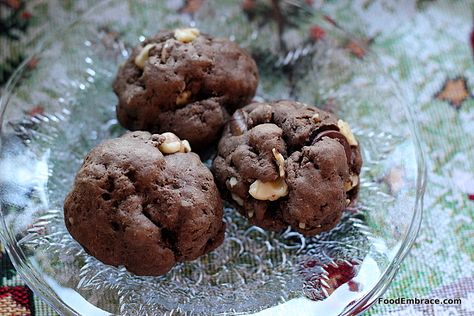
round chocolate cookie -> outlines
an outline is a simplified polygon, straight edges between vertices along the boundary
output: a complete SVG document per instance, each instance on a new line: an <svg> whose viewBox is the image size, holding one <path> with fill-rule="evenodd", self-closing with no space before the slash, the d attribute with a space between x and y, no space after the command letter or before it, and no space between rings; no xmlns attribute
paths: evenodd
<svg viewBox="0 0 474 316"><path fill-rule="evenodd" d="M348 124L329 113L294 101L280 101L271 103L253 103L236 111L225 128L218 147L218 153L213 163L213 170L218 186L226 199L235 205L240 212L249 219L250 223L271 230L279 230L291 225L294 229L307 236L314 235L331 229L338 223L345 207L356 199L359 185L359 175L362 163L358 142L354 137Z"/></svg>
<svg viewBox="0 0 474 316"><path fill-rule="evenodd" d="M252 57L235 43L223 38L215 38L202 34L196 29L178 29L173 32L165 31L145 41L135 48L124 65L120 67L113 88L119 99L116 111L119 122L129 130L145 130L155 133L169 131L190 142L194 149L200 149L216 141L219 137L225 123L236 109L249 103L255 94L258 83L258 69Z"/></svg>
<svg viewBox="0 0 474 316"><path fill-rule="evenodd" d="M65 224L71 235L84 247L87 252L103 262L114 266L123 265L130 271L138 275L161 275L170 270L176 262L192 260L214 249L223 242L225 226L223 222L223 205L211 173L200 160L197 154L191 153L189 143L181 140L171 133L157 134L153 135L147 132L133 132L116 139L106 140L96 147L88 154L76 176L72 191L67 195L64 206Z"/></svg>

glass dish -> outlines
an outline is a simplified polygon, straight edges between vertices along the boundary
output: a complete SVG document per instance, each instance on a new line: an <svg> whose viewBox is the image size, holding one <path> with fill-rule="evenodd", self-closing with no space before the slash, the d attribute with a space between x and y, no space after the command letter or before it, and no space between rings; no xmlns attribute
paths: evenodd
<svg viewBox="0 0 474 316"><path fill-rule="evenodd" d="M250 314L351 315L364 311L385 291L415 239L421 220L425 175L425 166L417 135L417 129L409 105L394 81L387 75L379 58L332 19L304 1L151 1L107 1L98 5L68 27L49 36L37 51L15 73L7 85L1 99L1 149L0 162L1 240L19 273L31 288L61 314L68 315ZM347 209L340 224L329 232L308 239L289 229L280 233L269 233L250 225L230 207L226 207L225 218L228 227L224 244L215 251L192 262L180 264L162 277L136 277L122 268L107 266L87 254L69 235L63 222L63 200L86 153L101 140L125 133L114 118L117 99L110 88L118 66L125 60L131 47L160 29L183 25L198 27L201 31L235 40L252 53L259 66L261 77L257 100L290 98L318 106L335 113L350 123L360 142L364 160L359 201L355 206Z"/></svg>

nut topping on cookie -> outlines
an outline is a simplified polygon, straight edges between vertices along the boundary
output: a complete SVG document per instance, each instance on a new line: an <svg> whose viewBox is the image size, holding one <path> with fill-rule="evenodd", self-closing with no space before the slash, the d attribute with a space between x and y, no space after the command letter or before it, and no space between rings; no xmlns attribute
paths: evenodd
<svg viewBox="0 0 474 316"><path fill-rule="evenodd" d="M339 128L341 133L345 136L348 142L351 146L358 146L358 143L353 134L349 124L346 122L340 119L339 119L337 124Z"/></svg>
<svg viewBox="0 0 474 316"><path fill-rule="evenodd" d="M234 193L231 193L232 199L236 202L237 202L238 205L243 206L244 204L244 203L243 199L238 196Z"/></svg>
<svg viewBox="0 0 474 316"><path fill-rule="evenodd" d="M135 58L134 62L138 68L143 69L146 61L148 60L149 56L149 51L157 45L154 44L147 44L140 52Z"/></svg>
<svg viewBox="0 0 474 316"><path fill-rule="evenodd" d="M349 191L355 187L359 184L359 178L358 176L354 174L350 174L350 181L348 181L344 184L344 188L346 192Z"/></svg>
<svg viewBox="0 0 474 316"><path fill-rule="evenodd" d="M178 106L182 106L187 104L190 102L192 94L192 92L188 90L185 90L178 95L176 99L176 103Z"/></svg>
<svg viewBox="0 0 474 316"><path fill-rule="evenodd" d="M238 181L237 180L235 177L231 177L229 180L229 184L232 189L235 185L236 185Z"/></svg>
<svg viewBox="0 0 474 316"><path fill-rule="evenodd" d="M179 41L184 43L188 43L193 41L195 39L200 35L200 31L196 28L183 28L179 29L174 30L174 37Z"/></svg>
<svg viewBox="0 0 474 316"><path fill-rule="evenodd" d="M168 132L161 134L166 138L165 141L160 145L159 146L159 150L164 154L171 154L179 152L183 153L190 152L191 148L189 142L186 140L181 141L175 134Z"/></svg>
<svg viewBox="0 0 474 316"><path fill-rule="evenodd" d="M288 193L288 187L284 179L280 178L276 180L271 182L263 182L259 180L254 181L251 185L249 190L249 194L253 197L258 200L267 200L274 201L278 199L287 195Z"/></svg>
<svg viewBox="0 0 474 316"><path fill-rule="evenodd" d="M279 175L280 177L284 177L285 175L284 163L284 158L282 154L278 152L274 147L272 150L272 151L279 169Z"/></svg>

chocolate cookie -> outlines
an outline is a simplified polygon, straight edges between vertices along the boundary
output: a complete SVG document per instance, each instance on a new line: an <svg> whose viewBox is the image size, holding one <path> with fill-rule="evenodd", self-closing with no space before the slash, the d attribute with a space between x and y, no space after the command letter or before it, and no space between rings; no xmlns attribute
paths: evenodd
<svg viewBox="0 0 474 316"><path fill-rule="evenodd" d="M103 262L114 266L123 265L130 271L138 275L161 275L170 270L176 262L192 260L214 249L223 242L225 226L223 222L223 205L211 173L202 163L197 154L190 152L189 142L180 140L172 133L157 134L153 135L147 132L133 132L116 139L106 140L96 147L88 154L76 176L73 188L66 198L64 207L66 227L74 238L84 247L87 252Z"/></svg>
<svg viewBox="0 0 474 316"><path fill-rule="evenodd" d="M258 72L255 62L247 52L228 39L216 38L201 33L196 29L178 29L173 32L165 30L152 38L146 40L133 50L130 57L119 70L113 88L119 99L117 107L117 116L120 123L129 130L146 130L152 132L170 131L182 138L188 140L195 149L200 149L218 140L225 122L236 109L249 103L255 94L258 83Z"/></svg>
<svg viewBox="0 0 474 316"><path fill-rule="evenodd" d="M218 186L226 199L235 205L240 212L249 219L252 224L271 230L281 230L289 225L306 236L314 235L331 229L337 224L345 207L356 199L359 185L359 175L362 163L358 142L354 137L348 124L327 112L292 101L281 101L270 103L254 103L236 111L225 128L218 147L218 153L213 163L213 170Z"/></svg>

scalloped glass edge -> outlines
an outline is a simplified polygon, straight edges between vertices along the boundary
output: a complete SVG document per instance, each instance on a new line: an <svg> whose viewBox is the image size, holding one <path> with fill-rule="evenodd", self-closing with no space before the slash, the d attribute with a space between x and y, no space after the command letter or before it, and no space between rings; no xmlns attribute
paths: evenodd
<svg viewBox="0 0 474 316"><path fill-rule="evenodd" d="M357 302L344 310L341 315L352 315L361 313L367 309L387 290L391 280L395 277L401 263L409 252L415 240L421 225L423 208L423 200L427 179L427 172L424 153L421 147L421 140L414 112L408 104L399 100L407 119L414 146L417 166L416 179L415 205L413 207L413 214L408 228L405 233L393 260L380 275L374 287L363 295ZM15 237L10 234L0 205L0 212L2 216L0 230L0 237L5 249L17 271L28 286L58 312L65 315L79 315L63 301L36 271L20 248L15 247ZM40 43L34 51L15 71L8 81L0 98L0 133L3 128L5 110L15 87L22 76L28 63L34 56L47 48L57 39L57 35L74 28L75 24L83 20L88 14L114 1L106 0L92 7L68 25L61 28L57 31L50 34ZM385 73L394 89L396 96L401 95L401 89L394 79ZM375 53L369 49L368 53L376 57Z"/></svg>

